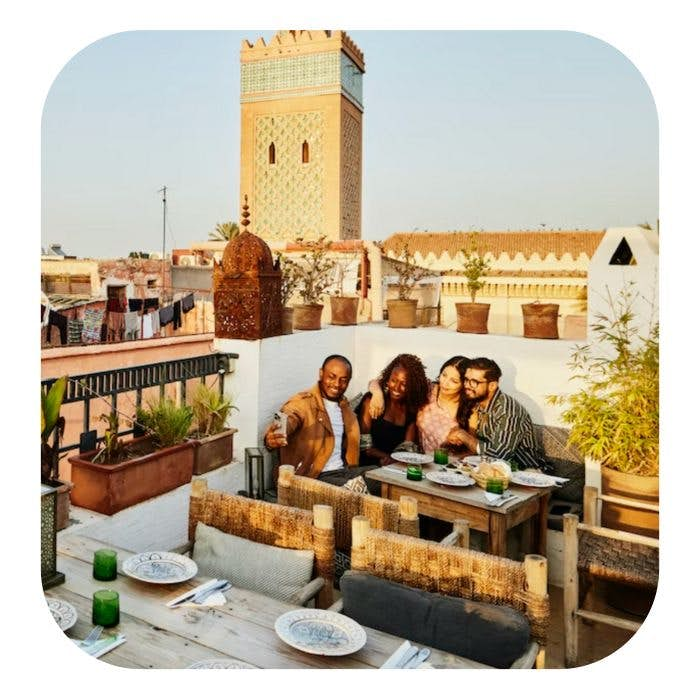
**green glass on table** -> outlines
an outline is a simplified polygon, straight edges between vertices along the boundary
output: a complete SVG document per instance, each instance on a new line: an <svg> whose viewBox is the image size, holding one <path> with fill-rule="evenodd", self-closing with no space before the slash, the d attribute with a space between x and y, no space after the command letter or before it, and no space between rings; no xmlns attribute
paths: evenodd
<svg viewBox="0 0 700 700"><path fill-rule="evenodd" d="M94 552L93 559L93 577L98 580L103 581L111 581L116 579L117 575L117 555L116 551L109 549L99 549Z"/></svg>
<svg viewBox="0 0 700 700"><path fill-rule="evenodd" d="M502 479L494 478L488 478L486 484L486 491L491 493L498 494L502 494L504 491L504 484Z"/></svg>
<svg viewBox="0 0 700 700"><path fill-rule="evenodd" d="M411 465L407 467L406 475L408 480L421 481L423 477L423 471L421 465Z"/></svg>
<svg viewBox="0 0 700 700"><path fill-rule="evenodd" d="M443 448L435 448L433 456L433 463L440 465L447 465L449 462L449 454L447 450Z"/></svg>
<svg viewBox="0 0 700 700"><path fill-rule="evenodd" d="M92 623L95 625L100 625L104 627L111 627L119 624L120 619L119 600L119 596L118 592L110 590L98 590L93 593Z"/></svg>

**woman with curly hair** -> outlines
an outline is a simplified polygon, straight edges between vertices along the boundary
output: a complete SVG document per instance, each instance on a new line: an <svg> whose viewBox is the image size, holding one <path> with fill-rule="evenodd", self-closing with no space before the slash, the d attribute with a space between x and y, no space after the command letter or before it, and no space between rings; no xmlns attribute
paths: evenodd
<svg viewBox="0 0 700 700"><path fill-rule="evenodd" d="M464 437L473 403L467 399L463 390L463 384L469 358L459 355L449 358L441 367L437 379L430 388L427 402L419 410L416 417L417 436L420 448L425 454L430 454L438 447L444 447L454 452L462 453L470 451ZM374 416L383 411L384 403L383 394L379 392L377 381L372 380L369 387L372 396L368 409L369 417Z"/></svg>
<svg viewBox="0 0 700 700"><path fill-rule="evenodd" d="M430 383L426 376L423 364L417 356L409 354L399 354L382 371L377 381L383 397L383 410L373 418L370 414L371 393L367 392L356 409L361 433L361 446L360 465L378 464L383 466L392 462L390 455L401 443L407 441L416 442L416 418L419 411L429 400Z"/></svg>

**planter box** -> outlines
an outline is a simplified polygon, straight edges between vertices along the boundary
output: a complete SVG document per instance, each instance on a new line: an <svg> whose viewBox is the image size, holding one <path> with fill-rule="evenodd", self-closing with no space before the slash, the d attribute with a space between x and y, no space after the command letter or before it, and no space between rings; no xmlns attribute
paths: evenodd
<svg viewBox="0 0 700 700"><path fill-rule="evenodd" d="M192 440L195 446L194 451L194 461L193 474L197 475L201 475L232 462L233 460L233 449L234 435L238 429L232 428L212 436Z"/></svg>
<svg viewBox="0 0 700 700"><path fill-rule="evenodd" d="M160 450L116 464L96 464L90 461L97 454L98 449L68 459L72 466L72 482L71 501L74 505L108 515L174 489L191 481L193 471L195 446L193 442L187 442ZM149 442L149 438L143 437L126 443L126 446Z"/></svg>

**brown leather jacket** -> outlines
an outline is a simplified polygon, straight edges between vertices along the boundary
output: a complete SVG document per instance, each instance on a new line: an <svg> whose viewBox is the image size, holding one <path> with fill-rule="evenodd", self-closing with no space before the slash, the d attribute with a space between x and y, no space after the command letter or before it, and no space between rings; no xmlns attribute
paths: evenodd
<svg viewBox="0 0 700 700"><path fill-rule="evenodd" d="M298 393L287 401L281 409L288 415L287 426L288 446L280 448L281 464L291 464L296 468L301 462L301 467L296 470L297 474L314 478L318 477L333 451L335 440L329 417L326 411L318 384L315 384L310 390ZM343 398L339 403L343 417L344 429L342 452L343 460L346 466L356 466L359 462L359 444L360 432L357 419L347 400Z"/></svg>

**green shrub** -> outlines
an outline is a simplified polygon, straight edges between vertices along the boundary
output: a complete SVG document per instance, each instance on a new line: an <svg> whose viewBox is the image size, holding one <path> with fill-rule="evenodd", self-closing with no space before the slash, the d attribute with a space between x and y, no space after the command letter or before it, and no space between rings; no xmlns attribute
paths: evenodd
<svg viewBox="0 0 700 700"><path fill-rule="evenodd" d="M177 406L173 400L168 398L162 398L158 403L150 402L147 409L137 408L136 421L153 440L156 445L161 448L170 447L183 442L189 434L194 416L193 409L188 405Z"/></svg>

